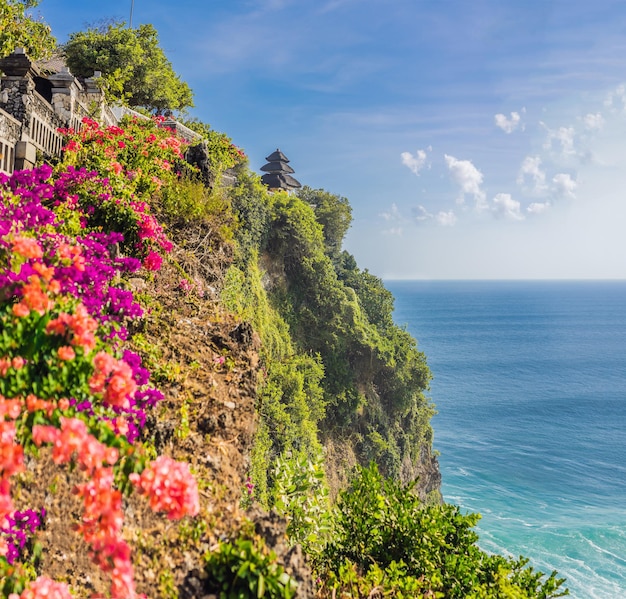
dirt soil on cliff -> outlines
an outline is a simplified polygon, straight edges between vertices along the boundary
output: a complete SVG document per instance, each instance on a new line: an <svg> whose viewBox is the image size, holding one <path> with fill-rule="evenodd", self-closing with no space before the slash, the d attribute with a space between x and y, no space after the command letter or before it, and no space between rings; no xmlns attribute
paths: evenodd
<svg viewBox="0 0 626 599"><path fill-rule="evenodd" d="M216 547L219 541L235 537L241 528L264 537L286 567L301 582L298 597L312 597L311 581L300 551L288 547L280 519L257 510L246 516L240 508L240 500L245 488L249 452L256 427L255 411L259 340L248 324L239 322L221 308L217 298L218 278L206 276L198 261L177 245L171 262L164 262L162 269L153 276L131 279L128 283L149 308L139 329L134 350L139 352L165 397L148 420L144 436L151 439L158 452L189 463L199 483L201 509L198 517L177 522L152 513L144 499L134 493L126 500L124 536L132 548L137 590L151 598L195 599L212 597L202 566L202 555ZM17 488L16 508L46 507L48 523L39 536L43 549L39 573L69 583L78 597L107 596L110 582L91 561L87 546L72 529L81 518L81 501L71 492L75 485L84 481L80 471L57 466L43 450L39 460L30 460ZM186 273L196 276L196 290L191 292L181 290L181 263Z"/></svg>

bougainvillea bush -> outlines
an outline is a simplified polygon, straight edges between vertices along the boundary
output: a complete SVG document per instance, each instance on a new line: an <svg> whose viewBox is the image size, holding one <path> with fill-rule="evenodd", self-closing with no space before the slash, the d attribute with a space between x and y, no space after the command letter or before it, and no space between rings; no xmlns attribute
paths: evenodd
<svg viewBox="0 0 626 599"><path fill-rule="evenodd" d="M61 200L74 202L84 215L83 224L93 230L124 232L122 248L142 259L144 267L158 271L161 253L172 248L159 224L151 212L153 199L161 188L172 185L178 179L181 162L186 145L170 129L159 126L163 118L143 119L126 117L119 126L101 127L96 121L86 118L80 131L69 129L63 130L67 138L62 162L57 168L58 180L57 191Z"/></svg>
<svg viewBox="0 0 626 599"><path fill-rule="evenodd" d="M126 347L129 323L142 317L142 309L123 283L125 275L144 269L157 270L171 244L150 211L149 198L166 177L175 176L168 167L182 154L180 142L148 120L145 125L130 121L128 130L117 127L104 129L87 119L81 132L66 132L68 139L64 159L55 169L45 166L0 177L0 596L18 599L70 597L67 585L44 578L19 565L32 551L32 536L46 519L41 505L22 512L15 511L11 490L13 476L25 470L25 454L37 457L41 446L51 446L54 463L79 468L84 480L74 491L83 501L82 517L75 528L88 544L93 562L111 577L110 597L136 598L130 548L123 537L123 493L134 490L145 496L151 508L175 520L199 511L197 486L187 465L161 455L151 462L136 442L148 412L163 396L149 384L150 374L142 365L141 358Z"/></svg>

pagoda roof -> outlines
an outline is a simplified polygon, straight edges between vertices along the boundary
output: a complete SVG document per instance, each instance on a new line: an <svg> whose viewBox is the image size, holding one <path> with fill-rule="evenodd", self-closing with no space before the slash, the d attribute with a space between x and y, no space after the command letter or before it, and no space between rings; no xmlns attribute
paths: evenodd
<svg viewBox="0 0 626 599"><path fill-rule="evenodd" d="M277 150L265 158L268 162L272 162L279 161L287 163L289 162L289 160L278 148Z"/></svg>
<svg viewBox="0 0 626 599"><path fill-rule="evenodd" d="M264 165L260 170L270 173L293 173L295 172L292 167L285 162L281 161L272 161Z"/></svg>
<svg viewBox="0 0 626 599"><path fill-rule="evenodd" d="M270 189L296 189L302 187L301 183L288 174L276 173L268 173L261 177L262 182Z"/></svg>

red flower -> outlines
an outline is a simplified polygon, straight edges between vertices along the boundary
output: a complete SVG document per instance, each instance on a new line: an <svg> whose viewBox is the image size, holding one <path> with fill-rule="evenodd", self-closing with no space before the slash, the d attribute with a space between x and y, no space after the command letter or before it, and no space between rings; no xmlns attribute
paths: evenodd
<svg viewBox="0 0 626 599"><path fill-rule="evenodd" d="M156 271L160 269L162 264L162 259L160 255L156 252L150 251L144 260L143 265L147 270Z"/></svg>

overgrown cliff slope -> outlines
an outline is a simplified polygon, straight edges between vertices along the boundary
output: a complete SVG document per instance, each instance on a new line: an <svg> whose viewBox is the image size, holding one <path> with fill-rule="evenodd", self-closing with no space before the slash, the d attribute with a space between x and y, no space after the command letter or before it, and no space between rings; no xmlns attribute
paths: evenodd
<svg viewBox="0 0 626 599"><path fill-rule="evenodd" d="M351 218L348 201L322 190L304 189L300 195L268 192L237 150L221 137L207 138L208 173L199 172L184 161L185 146L158 120L128 120L107 129L86 118L81 132L66 131L65 152L60 162L0 180L0 250L2 286L0 301L0 408L4 417L0 438L0 509L4 522L0 560L0 593L12 598L89 596L182 598L231 597L557 597L560 581L533 572L524 561L487 555L478 548L472 528L478 518L441 503L437 463L432 453L431 404L426 394L430 372L412 337L392 321L393 298L378 278L360 269L340 245ZM235 184L221 184L225 168L234 168Z"/></svg>

